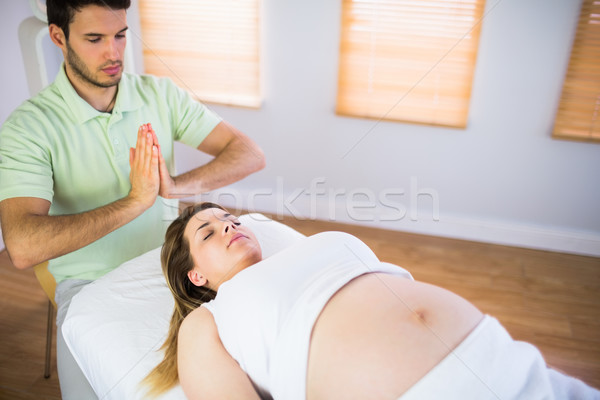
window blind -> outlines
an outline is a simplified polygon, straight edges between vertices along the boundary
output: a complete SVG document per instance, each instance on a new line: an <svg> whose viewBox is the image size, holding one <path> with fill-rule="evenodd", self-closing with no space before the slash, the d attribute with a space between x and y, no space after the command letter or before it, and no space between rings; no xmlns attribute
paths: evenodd
<svg viewBox="0 0 600 400"><path fill-rule="evenodd" d="M557 138L580 140L600 141L600 0L584 0L581 10L566 77L563 85L563 89L554 127L553 136Z"/></svg>
<svg viewBox="0 0 600 400"><path fill-rule="evenodd" d="M261 107L261 93L259 59L259 0L139 0L139 8L144 49L143 53L146 72L153 75L170 77L180 86L202 101L249 107Z"/></svg>
<svg viewBox="0 0 600 400"><path fill-rule="evenodd" d="M486 0L342 0L341 38L337 104L336 109L338 114L369 118L411 122L462 128L466 127L479 38L480 24Z"/></svg>

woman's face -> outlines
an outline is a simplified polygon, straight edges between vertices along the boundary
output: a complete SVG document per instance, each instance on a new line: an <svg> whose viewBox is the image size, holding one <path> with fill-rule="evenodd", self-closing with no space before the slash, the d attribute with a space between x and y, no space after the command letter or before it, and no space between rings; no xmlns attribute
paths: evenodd
<svg viewBox="0 0 600 400"><path fill-rule="evenodd" d="M262 257L261 249L255 236L249 229L242 225L236 217L223 210L215 208L211 208L199 212L192 217L185 228L184 235L189 244L192 257L194 261L194 269L188 273L189 281L198 286L205 286L216 291L221 284L230 279L239 272L249 266L261 261Z"/></svg>

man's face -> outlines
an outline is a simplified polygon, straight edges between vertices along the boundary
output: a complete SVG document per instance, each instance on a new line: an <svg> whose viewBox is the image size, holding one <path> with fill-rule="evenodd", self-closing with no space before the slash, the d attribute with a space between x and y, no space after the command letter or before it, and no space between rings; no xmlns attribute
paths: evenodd
<svg viewBox="0 0 600 400"><path fill-rule="evenodd" d="M123 60L126 41L125 33L127 29L126 16L126 10L115 10L105 7L90 5L75 13L73 20L69 27L70 32L68 41L66 41L65 60L68 70L70 79L76 79L85 84L105 88L117 85L121 78L123 70Z"/></svg>

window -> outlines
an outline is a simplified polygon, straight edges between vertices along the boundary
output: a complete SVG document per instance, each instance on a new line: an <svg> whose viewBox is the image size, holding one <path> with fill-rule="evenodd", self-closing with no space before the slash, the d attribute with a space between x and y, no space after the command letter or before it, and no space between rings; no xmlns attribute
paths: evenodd
<svg viewBox="0 0 600 400"><path fill-rule="evenodd" d="M553 133L553 137L567 139L595 141L600 142L600 0L584 0L581 11L568 69L564 84Z"/></svg>
<svg viewBox="0 0 600 400"><path fill-rule="evenodd" d="M467 122L472 82L485 0L342 0L342 24L337 105L337 114L464 128Z"/></svg>
<svg viewBox="0 0 600 400"><path fill-rule="evenodd" d="M142 34L145 71L150 74L170 77L180 86L202 101L250 107L260 107L261 99L259 60L259 0L139 0L139 6Z"/></svg>

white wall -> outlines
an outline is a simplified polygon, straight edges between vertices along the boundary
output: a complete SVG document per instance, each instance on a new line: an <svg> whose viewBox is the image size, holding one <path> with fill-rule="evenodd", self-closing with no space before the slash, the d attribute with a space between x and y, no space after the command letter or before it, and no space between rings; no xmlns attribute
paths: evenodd
<svg viewBox="0 0 600 400"><path fill-rule="evenodd" d="M20 22L33 14L30 10L28 1L22 0L15 1L7 0L0 0L0 51L6 56L2 57L10 62L0 62L0 121L3 123L13 109L28 97L28 91L21 53L18 43L18 27Z"/></svg>
<svg viewBox="0 0 600 400"><path fill-rule="evenodd" d="M334 114L337 77L340 1L263 0L264 105L259 111L214 105L209 107L255 139L266 152L268 168L222 191L221 201L263 211L365 224L384 228L570 252L600 255L600 179L595 175L600 169L600 145L556 140L550 137L578 14L579 0L488 0L481 36L468 129L461 130L340 117ZM1 0L2 54L11 54L14 63L2 63L1 88L10 87L0 98L0 121L27 96L16 38L16 25L27 13L26 1ZM179 147L180 172L207 160Z"/></svg>
<svg viewBox="0 0 600 400"><path fill-rule="evenodd" d="M18 44L17 31L19 22L33 13L29 9L28 2L22 0L18 1L4 0L0 0L0 52L6 56L2 58L11 61L0 63L0 121L4 122L12 110L18 106L23 100L27 98L27 87L21 54ZM1 232L0 233L0 249L4 248Z"/></svg>

